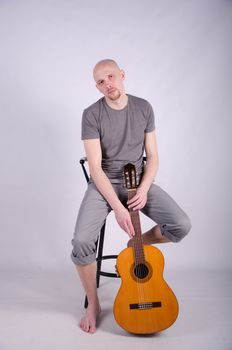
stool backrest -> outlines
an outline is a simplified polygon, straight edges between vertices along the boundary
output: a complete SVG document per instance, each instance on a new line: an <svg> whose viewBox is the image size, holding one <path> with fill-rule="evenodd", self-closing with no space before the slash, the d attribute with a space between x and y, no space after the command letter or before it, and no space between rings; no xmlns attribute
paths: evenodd
<svg viewBox="0 0 232 350"><path fill-rule="evenodd" d="M87 161L87 157L82 157L79 162L81 164L84 175L87 182L88 183L90 179L89 175L86 169L85 164ZM147 159L145 155L143 158L143 162L146 162Z"/></svg>
<svg viewBox="0 0 232 350"><path fill-rule="evenodd" d="M87 157L82 157L79 162L80 162L80 163L82 167L83 172L86 179L87 183L89 182L90 178L88 174L85 166L85 162L87 162Z"/></svg>

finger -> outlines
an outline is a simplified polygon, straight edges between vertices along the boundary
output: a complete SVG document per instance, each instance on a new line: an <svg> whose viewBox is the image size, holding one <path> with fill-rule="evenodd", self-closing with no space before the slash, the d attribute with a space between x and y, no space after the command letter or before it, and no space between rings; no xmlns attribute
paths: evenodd
<svg viewBox="0 0 232 350"><path fill-rule="evenodd" d="M131 221L131 220L128 222L128 226L129 232L132 238L135 234L134 228Z"/></svg>
<svg viewBox="0 0 232 350"><path fill-rule="evenodd" d="M128 206L129 206L142 200L142 198L143 197L139 196L135 198L133 198L133 201L128 202Z"/></svg>
<svg viewBox="0 0 232 350"><path fill-rule="evenodd" d="M133 229L132 231L133 227L132 228L131 230L131 226L130 228L129 224L126 223L124 229L124 230L129 236L131 238L134 236L133 231Z"/></svg>
<svg viewBox="0 0 232 350"><path fill-rule="evenodd" d="M131 239L133 236L133 225L131 230L131 228L127 222L127 221L125 222L121 222L120 225L121 229L126 232L129 236Z"/></svg>
<svg viewBox="0 0 232 350"><path fill-rule="evenodd" d="M137 201L133 203L128 206L129 209L133 209L138 206L143 202L141 199L138 199Z"/></svg>
<svg viewBox="0 0 232 350"><path fill-rule="evenodd" d="M140 197L137 193L136 195L131 198L131 199L127 201L127 204L130 204L139 199Z"/></svg>
<svg viewBox="0 0 232 350"><path fill-rule="evenodd" d="M143 208L145 206L141 204L138 205L132 208L133 211L139 210Z"/></svg>
<svg viewBox="0 0 232 350"><path fill-rule="evenodd" d="M146 200L143 200L135 206L133 206L132 210L134 211L142 209L145 205L146 204Z"/></svg>

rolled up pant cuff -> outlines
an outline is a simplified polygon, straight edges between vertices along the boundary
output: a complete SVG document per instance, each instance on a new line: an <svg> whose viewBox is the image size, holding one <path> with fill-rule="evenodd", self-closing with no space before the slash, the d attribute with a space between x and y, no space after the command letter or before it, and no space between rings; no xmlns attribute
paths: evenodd
<svg viewBox="0 0 232 350"><path fill-rule="evenodd" d="M71 259L75 265L80 266L88 265L94 262L95 260L96 262L96 254L94 253L90 255L83 257L79 257L75 255L76 254L72 252L71 255Z"/></svg>

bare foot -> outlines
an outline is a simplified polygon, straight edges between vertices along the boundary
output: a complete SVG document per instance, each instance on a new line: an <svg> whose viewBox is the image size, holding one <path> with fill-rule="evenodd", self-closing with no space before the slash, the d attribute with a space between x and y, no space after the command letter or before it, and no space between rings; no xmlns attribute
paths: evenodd
<svg viewBox="0 0 232 350"><path fill-rule="evenodd" d="M150 232L148 233L146 233L142 234L142 240L144 245L149 245L153 243L154 243L151 236ZM128 241L127 246L128 247L133 247L134 243L134 238L132 238Z"/></svg>
<svg viewBox="0 0 232 350"><path fill-rule="evenodd" d="M148 245L160 243L164 243L169 242L169 239L165 237L165 236L161 234L159 226L155 226L155 227L143 234L142 235L143 244L146 245ZM127 244L127 247L132 247L134 243L134 238L133 238L129 240Z"/></svg>
<svg viewBox="0 0 232 350"><path fill-rule="evenodd" d="M96 305L88 305L85 315L83 317L80 322L80 328L84 331L90 333L95 333L96 331L96 325L97 319L101 311L100 305L94 306Z"/></svg>
<svg viewBox="0 0 232 350"><path fill-rule="evenodd" d="M134 238L131 238L127 243L127 247L133 247L134 243ZM144 237L142 237L143 241L143 244L148 244L146 245L151 244L153 243L149 243L144 240Z"/></svg>

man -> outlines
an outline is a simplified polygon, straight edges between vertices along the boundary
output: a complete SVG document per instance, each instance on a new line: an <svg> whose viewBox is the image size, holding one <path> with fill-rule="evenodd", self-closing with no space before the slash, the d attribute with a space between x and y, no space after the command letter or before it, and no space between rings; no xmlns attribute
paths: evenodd
<svg viewBox="0 0 232 350"><path fill-rule="evenodd" d="M75 264L88 299L88 306L80 324L81 329L86 332L92 333L96 332L96 321L101 309L97 295L96 280L96 260L95 243L101 227L108 213L113 209L118 225L131 237L128 243L129 247L133 242L134 231L129 212L125 206L127 199L127 191L122 184L122 176L123 166L129 162L135 163L140 182L136 195L127 203L129 208L136 210L140 210L146 215L155 221L157 225L143 235L144 244L172 242L178 242L189 232L191 225L188 217L169 195L153 182L158 168L158 159L153 111L151 105L145 100L125 93L124 85L125 73L113 60L106 59L97 63L93 71L97 89L105 96L84 110L82 121L82 137L89 166L91 178L78 214L73 241L72 239L73 249L71 256L72 260ZM146 165L143 165L143 158L144 150L147 158Z"/></svg>

